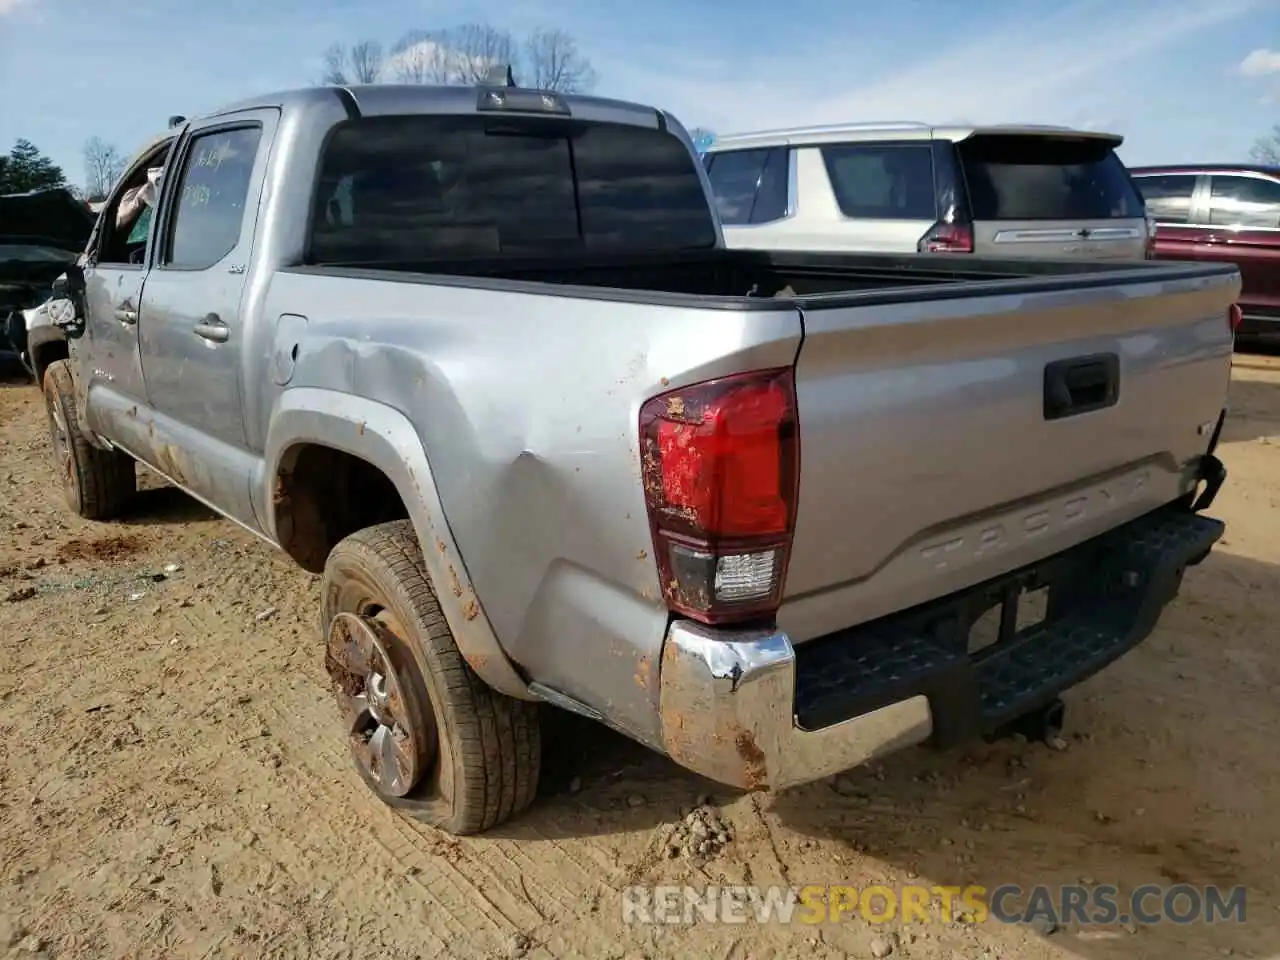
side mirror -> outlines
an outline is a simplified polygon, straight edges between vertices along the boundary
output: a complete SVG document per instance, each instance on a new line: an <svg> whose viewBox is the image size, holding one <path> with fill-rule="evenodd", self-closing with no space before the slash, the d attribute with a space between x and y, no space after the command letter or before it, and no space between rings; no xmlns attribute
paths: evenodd
<svg viewBox="0 0 1280 960"><path fill-rule="evenodd" d="M52 283L52 298L56 300L66 300L71 308L52 312L55 324L70 338L77 338L83 334L85 328L86 310L86 282L83 267L78 263L68 265L65 273Z"/></svg>

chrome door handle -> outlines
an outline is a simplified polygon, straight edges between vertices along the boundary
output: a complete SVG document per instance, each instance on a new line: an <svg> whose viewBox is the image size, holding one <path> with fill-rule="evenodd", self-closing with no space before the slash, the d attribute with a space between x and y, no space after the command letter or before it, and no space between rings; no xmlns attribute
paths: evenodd
<svg viewBox="0 0 1280 960"><path fill-rule="evenodd" d="M125 324L132 325L136 324L138 320L138 311L127 304L122 304L115 309L114 314L117 320Z"/></svg>
<svg viewBox="0 0 1280 960"><path fill-rule="evenodd" d="M229 339L230 329L216 314L209 314L193 328L196 335L208 341L216 343L224 343Z"/></svg>

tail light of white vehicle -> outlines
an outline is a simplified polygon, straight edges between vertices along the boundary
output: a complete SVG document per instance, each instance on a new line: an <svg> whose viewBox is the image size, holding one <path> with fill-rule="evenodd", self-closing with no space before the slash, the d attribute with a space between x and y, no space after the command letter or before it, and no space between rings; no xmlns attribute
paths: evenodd
<svg viewBox="0 0 1280 960"><path fill-rule="evenodd" d="M970 224L956 222L950 223L939 221L922 237L917 246L918 252L931 253L974 253L974 236Z"/></svg>
<svg viewBox="0 0 1280 960"><path fill-rule="evenodd" d="M708 625L772 616L780 604L794 531L799 470L799 436L794 376L790 369L773 369L707 381L660 395L644 403L640 415L640 437L644 490L665 602L671 609Z"/></svg>
<svg viewBox="0 0 1280 960"><path fill-rule="evenodd" d="M1233 334L1237 333L1243 321L1243 311L1239 304L1233 304L1229 307L1228 314L1228 324Z"/></svg>
<svg viewBox="0 0 1280 960"><path fill-rule="evenodd" d="M1156 243L1158 228L1157 220L1147 216L1146 221L1145 256L1146 259L1156 259Z"/></svg>

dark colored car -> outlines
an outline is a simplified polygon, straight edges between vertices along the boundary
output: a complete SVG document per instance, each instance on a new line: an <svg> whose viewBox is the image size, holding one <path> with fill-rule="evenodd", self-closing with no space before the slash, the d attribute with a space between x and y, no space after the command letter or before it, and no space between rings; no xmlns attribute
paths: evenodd
<svg viewBox="0 0 1280 960"><path fill-rule="evenodd" d="M1187 165L1131 168L1131 175L1145 198L1148 216L1157 221L1156 256L1164 260L1235 262L1242 274L1242 291L1239 304L1244 315L1239 334L1280 334L1280 166L1229 165Z"/></svg>
<svg viewBox="0 0 1280 960"><path fill-rule="evenodd" d="M41 330L42 341L38 344L29 342L25 312L44 304L51 296L53 283L84 250L96 218L91 209L64 187L0 196L0 361L11 358L20 360L30 373L38 377L50 358L67 355L61 331L51 326ZM49 356L35 357L36 347Z"/></svg>

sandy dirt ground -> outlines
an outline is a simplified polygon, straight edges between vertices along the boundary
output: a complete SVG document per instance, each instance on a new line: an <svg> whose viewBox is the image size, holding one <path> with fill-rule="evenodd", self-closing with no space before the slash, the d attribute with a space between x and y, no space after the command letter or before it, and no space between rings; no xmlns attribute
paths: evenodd
<svg viewBox="0 0 1280 960"><path fill-rule="evenodd" d="M74 958L305 957L753 958L1147 958L1280 957L1280 647L1280 356L1238 355L1232 391L1233 411L1221 450L1232 476L1213 512L1230 524L1226 541L1205 565L1188 573L1181 596L1147 643L1069 695L1066 748L1007 741L944 754L915 749L870 768L769 798L728 793L609 733L566 719L556 724L540 798L530 812L490 835L459 841L402 820L369 796L349 762L325 684L316 626L317 583L270 549L175 491L150 482L132 519L106 526L71 517L53 484L43 408L35 387L0 384L0 955ZM1065 926L1051 933L998 923L885 924L640 926L623 924L619 890L628 883L885 884L1215 884L1249 887L1245 924ZM669 854L671 830L707 794L733 839L707 860Z"/></svg>

